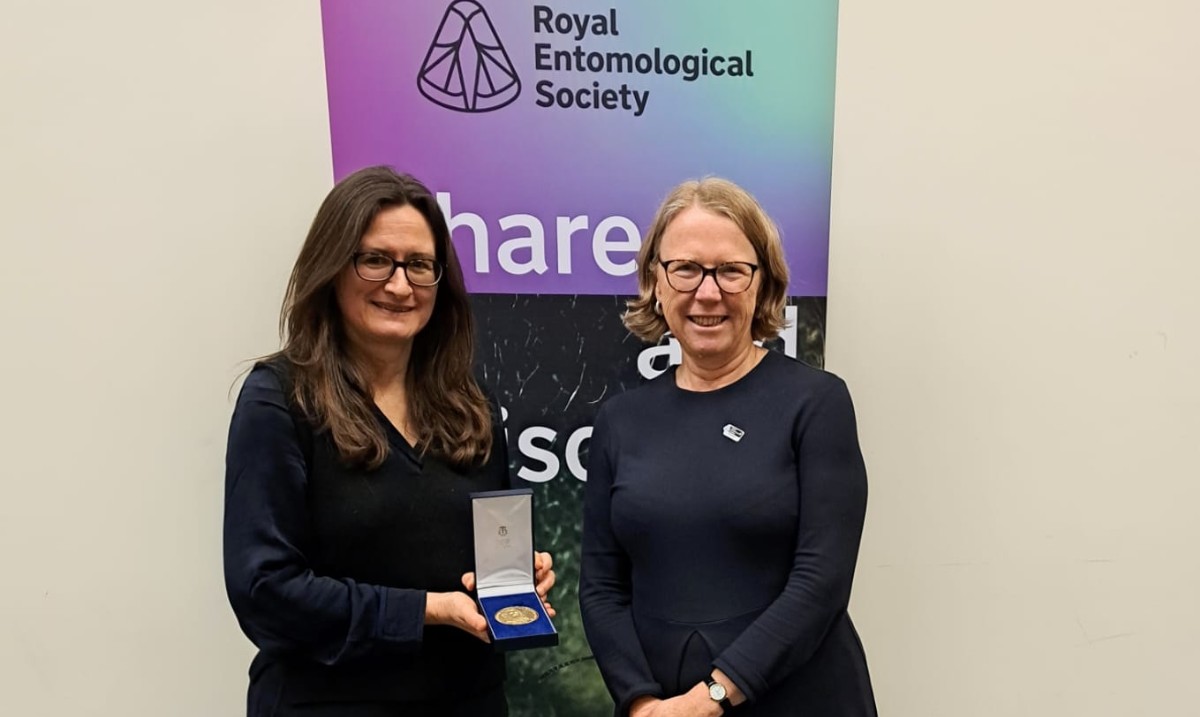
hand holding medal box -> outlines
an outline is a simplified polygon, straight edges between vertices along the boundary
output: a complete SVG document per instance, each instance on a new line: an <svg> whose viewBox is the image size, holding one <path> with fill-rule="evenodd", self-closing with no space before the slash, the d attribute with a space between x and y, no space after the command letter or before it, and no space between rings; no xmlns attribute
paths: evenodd
<svg viewBox="0 0 1200 717"><path fill-rule="evenodd" d="M507 651L558 645L558 634L535 590L533 536L533 492L529 489L472 493L477 598L494 643L498 649Z"/></svg>

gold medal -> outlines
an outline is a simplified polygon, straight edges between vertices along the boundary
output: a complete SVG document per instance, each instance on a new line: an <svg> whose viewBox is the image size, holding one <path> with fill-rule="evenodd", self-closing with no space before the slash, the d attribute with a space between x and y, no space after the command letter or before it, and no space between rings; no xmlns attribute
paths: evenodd
<svg viewBox="0 0 1200 717"><path fill-rule="evenodd" d="M529 607L521 606L509 606L501 609L494 614L494 619L498 622L505 625L514 626L525 625L536 621L539 617L537 612Z"/></svg>

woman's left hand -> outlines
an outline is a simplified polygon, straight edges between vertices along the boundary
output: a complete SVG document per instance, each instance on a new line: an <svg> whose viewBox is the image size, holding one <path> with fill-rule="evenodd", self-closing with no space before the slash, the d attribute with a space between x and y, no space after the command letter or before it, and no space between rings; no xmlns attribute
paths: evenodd
<svg viewBox="0 0 1200 717"><path fill-rule="evenodd" d="M535 589L544 606L548 616L552 618L556 616L556 612L548 600L548 593L555 583L556 577L552 567L553 563L552 556L547 552L535 552L534 556L535 580L536 585Z"/></svg>

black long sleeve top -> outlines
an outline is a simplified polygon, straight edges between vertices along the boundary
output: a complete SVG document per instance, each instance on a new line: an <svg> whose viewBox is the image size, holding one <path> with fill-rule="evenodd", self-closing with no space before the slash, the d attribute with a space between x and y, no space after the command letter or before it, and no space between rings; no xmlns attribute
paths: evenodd
<svg viewBox="0 0 1200 717"><path fill-rule="evenodd" d="M503 431L496 417L493 454L483 467L459 471L434 456L420 457L380 412L376 416L387 435L391 453L376 471L343 463L329 435L317 432L290 405L286 366L278 361L256 367L244 382L231 423L227 453L224 540L225 579L229 599L243 631L260 650L251 667L250 702L279 700L290 703L370 699L389 700L440 699L494 687L504 679L503 657L486 644L454 628L423 624L427 591L461 591L461 574L474 569L470 492L508 488L507 460Z"/></svg>
<svg viewBox="0 0 1200 717"><path fill-rule="evenodd" d="M708 393L678 389L673 371L605 403L597 417L591 443L586 490L580 598L585 630L620 716L639 695L670 697L687 691L719 666L750 700L737 714L756 717L811 714L826 717L876 714L864 652L846 612L865 512L866 478L850 397L842 380L771 351L750 373L732 385Z"/></svg>

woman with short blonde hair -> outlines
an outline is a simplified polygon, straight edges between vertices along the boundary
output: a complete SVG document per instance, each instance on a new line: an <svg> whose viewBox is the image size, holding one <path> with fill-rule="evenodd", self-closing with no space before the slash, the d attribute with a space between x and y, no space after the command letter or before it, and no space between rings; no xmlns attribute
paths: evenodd
<svg viewBox="0 0 1200 717"><path fill-rule="evenodd" d="M630 302L625 325L642 340L658 341L667 330L680 344L682 363L643 386L610 399L601 409L594 424L585 491L580 600L585 630L619 717L717 716L733 707L743 717L875 717L876 710L864 652L847 610L866 504L866 474L849 393L840 378L756 345L781 329L788 274L778 231L754 198L732 182L711 178L679 184L660 206L639 256L639 296Z"/></svg>

